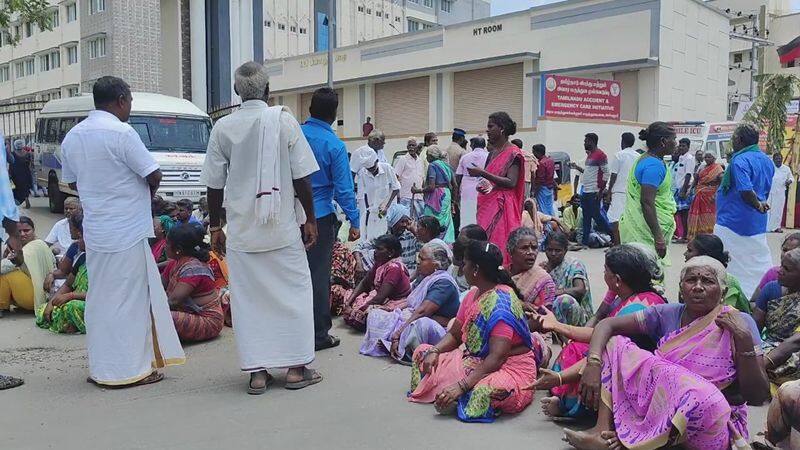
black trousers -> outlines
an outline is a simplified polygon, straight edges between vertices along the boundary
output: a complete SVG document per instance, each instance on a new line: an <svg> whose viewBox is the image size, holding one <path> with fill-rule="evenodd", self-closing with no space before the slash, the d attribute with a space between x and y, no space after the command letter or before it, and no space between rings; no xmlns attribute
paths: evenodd
<svg viewBox="0 0 800 450"><path fill-rule="evenodd" d="M316 244L307 251L307 257L312 278L315 334L315 343L321 343L326 341L332 324L329 299L332 255L332 251L335 240L335 231L336 217L334 213L317 219L318 237Z"/></svg>

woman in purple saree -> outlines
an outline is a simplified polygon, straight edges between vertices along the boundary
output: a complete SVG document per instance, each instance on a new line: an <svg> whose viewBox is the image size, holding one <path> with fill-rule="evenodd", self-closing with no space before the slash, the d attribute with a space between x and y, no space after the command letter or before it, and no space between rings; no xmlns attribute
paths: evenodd
<svg viewBox="0 0 800 450"><path fill-rule="evenodd" d="M580 387L581 401L590 408L598 410L598 420L594 428L583 432L565 430L565 440L578 449L651 449L678 445L690 449L718 450L750 448L747 442L747 404L759 405L769 398L769 385L764 368L757 328L751 316L721 304L726 288L726 271L720 262L705 255L689 259L681 274L680 289L684 304L657 305L631 315L605 319L595 327ZM647 335L659 343L654 353L640 349L627 336Z"/></svg>
<svg viewBox="0 0 800 450"><path fill-rule="evenodd" d="M423 246L418 255L417 275L424 277L416 284L406 300L407 306L393 309L385 308L377 308L370 311L367 317L367 331L359 353L370 356L390 356L401 362L410 364L413 351L421 344L436 345L445 334L448 322L454 318L459 308L459 291L456 281L447 271L452 261L452 254L447 244L439 239L434 239Z"/></svg>

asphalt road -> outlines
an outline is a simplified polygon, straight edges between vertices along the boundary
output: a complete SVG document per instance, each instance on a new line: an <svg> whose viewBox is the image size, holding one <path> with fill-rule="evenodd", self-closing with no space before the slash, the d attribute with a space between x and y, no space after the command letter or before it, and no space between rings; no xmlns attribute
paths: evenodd
<svg viewBox="0 0 800 450"><path fill-rule="evenodd" d="M322 383L297 392L283 389L283 374L276 374L279 381L262 396L246 395L247 375L239 371L232 330L227 327L216 341L186 347L187 364L166 370L166 379L155 385L126 390L103 390L85 382L88 373L84 336L58 335L36 328L31 314L11 314L0 320L0 372L26 378L25 386L0 392L0 449L173 448L211 449L216 448L323 448L334 449L411 448L566 448L561 441L563 425L548 421L539 409L540 392L529 409L518 415L503 417L493 424L465 424L436 414L432 406L412 404L405 400L409 379L409 368L386 360L358 355L361 335L344 328L337 319L333 332L342 338L342 346L318 353L314 366L326 377ZM588 267L596 304L604 295L602 250L589 250L576 254ZM59 217L48 212L42 199L34 199L34 209L22 212L32 217L42 238ZM674 298L684 246L672 245L674 265L667 270L668 293ZM751 436L765 427L766 407L750 408ZM770 242L775 259L782 236L770 235Z"/></svg>

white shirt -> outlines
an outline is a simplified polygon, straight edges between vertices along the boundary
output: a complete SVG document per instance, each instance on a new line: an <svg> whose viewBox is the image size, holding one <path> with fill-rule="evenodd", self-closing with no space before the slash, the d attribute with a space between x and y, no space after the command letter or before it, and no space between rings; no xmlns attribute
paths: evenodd
<svg viewBox="0 0 800 450"><path fill-rule="evenodd" d="M672 184L673 191L683 188L686 174L693 175L696 163L696 159L692 152L687 152L680 156L677 163L673 165ZM691 187L691 179L689 185Z"/></svg>
<svg viewBox="0 0 800 450"><path fill-rule="evenodd" d="M248 100L243 103L239 110L217 121L212 130L200 182L213 189L225 189L225 205L228 224L227 235L227 247L242 252L264 252L287 247L301 238L295 210L295 193L292 181L303 178L319 170L315 157L296 120L290 113L283 111L280 116L279 152L281 178L279 186L281 198L281 207L278 221L263 225L259 223L255 213L255 197L257 190L257 166L259 135L261 131L260 119L266 103L260 100Z"/></svg>
<svg viewBox="0 0 800 450"><path fill-rule="evenodd" d="M73 242L71 235L69 223L69 219L65 218L56 222L45 239L45 242L51 245L57 245L60 249L64 250L68 249Z"/></svg>
<svg viewBox="0 0 800 450"><path fill-rule="evenodd" d="M425 174L425 168L424 163L420 157L414 158L409 154L405 154L398 157L395 163L394 167L400 186L399 198L404 199L411 199L412 195L411 188L415 183L417 188L422 188Z"/></svg>
<svg viewBox="0 0 800 450"><path fill-rule="evenodd" d="M139 135L129 124L122 122L115 116L105 111L96 110L90 112L87 118L71 129L62 142L62 180L67 183L77 183L84 215L83 229L86 247L97 252L112 253L129 249L144 239L154 237L151 209L151 193L145 177L157 170L159 166L142 142Z"/></svg>
<svg viewBox="0 0 800 450"><path fill-rule="evenodd" d="M632 168L636 161L641 155L631 147L629 147L620 151L614 155L610 164L610 172L617 175L612 191L612 193L622 193L627 192L627 187L628 177Z"/></svg>
<svg viewBox="0 0 800 450"><path fill-rule="evenodd" d="M385 153L383 149L375 150L367 145L363 145L365 146L360 147L353 151L351 155L350 162L351 172L358 173L362 167L359 166L360 162L360 155L366 152L373 153L377 155L378 162L384 163L388 162L386 158Z"/></svg>
<svg viewBox="0 0 800 450"><path fill-rule="evenodd" d="M358 174L358 182L359 190L358 194L361 199L366 199L367 210L373 212L377 212L380 206L388 201L391 195L392 191L400 189L400 184L396 176L393 168L387 163L378 162L378 173L374 176L367 168L362 168Z"/></svg>
<svg viewBox="0 0 800 450"><path fill-rule="evenodd" d="M793 179L793 176L790 168L786 164L782 164L781 167L776 167L775 170L772 181L771 191L779 195L785 193L787 181L792 183Z"/></svg>

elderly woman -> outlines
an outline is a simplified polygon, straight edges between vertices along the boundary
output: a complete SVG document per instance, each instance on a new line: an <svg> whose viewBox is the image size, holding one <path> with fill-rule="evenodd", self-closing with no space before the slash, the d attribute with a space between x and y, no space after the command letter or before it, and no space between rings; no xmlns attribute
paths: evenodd
<svg viewBox="0 0 800 450"><path fill-rule="evenodd" d="M709 256L717 260L726 267L730 259L729 255L724 249L724 245L721 239L715 235L707 234L698 234L687 245L687 249L684 255L686 261L697 256ZM752 312L749 301L743 292L739 282L737 278L729 273L727 273L727 289L723 303L727 305L749 314Z"/></svg>
<svg viewBox="0 0 800 450"><path fill-rule="evenodd" d="M454 174L446 160L448 156L447 151L435 145L427 147L427 159L429 163L424 186L420 189L411 188L414 194L423 194L425 206L422 215L435 217L445 231L442 239L449 244L455 241L455 233L452 214L453 206L453 193L456 189Z"/></svg>
<svg viewBox="0 0 800 450"><path fill-rule="evenodd" d="M597 426L584 432L565 430L567 442L579 449L612 448L652 449L678 445L691 449L724 449L745 447L748 437L746 404L759 405L769 397L769 385L764 368L760 340L755 323L749 315L722 304L726 283L725 269L718 260L700 255L688 261L681 273L680 291L684 304L657 305L630 315L604 319L594 329L580 387L581 401L585 406L598 410ZM646 336L659 342L654 353L639 348L629 337Z"/></svg>
<svg viewBox="0 0 800 450"><path fill-rule="evenodd" d="M800 432L800 380L785 383L779 388L770 405L767 418L767 429L766 436L767 440L778 448L783 449L791 449L790 435L792 431Z"/></svg>
<svg viewBox="0 0 800 450"><path fill-rule="evenodd" d="M755 318L758 325L763 327L764 348L767 372L770 380L778 386L787 381L800 379L800 248L789 251L783 255L777 281L771 282L764 286L756 303Z"/></svg>
<svg viewBox="0 0 800 450"><path fill-rule="evenodd" d="M410 401L421 403L434 403L438 412L445 413L456 409L458 418L466 422L492 422L500 413L519 413L532 402L532 392L522 390L536 378L537 364L530 332L523 311L522 302L510 274L502 268L502 253L495 245L487 242L470 241L467 245L464 266L464 272L472 288L461 304L455 319L444 338L436 345L421 345L414 352L413 360Z"/></svg>
<svg viewBox="0 0 800 450"><path fill-rule="evenodd" d="M510 257L505 249L509 234L521 225L522 208L525 197L525 163L522 150L509 142L510 136L516 134L517 125L506 112L495 112L489 116L487 124L487 136L491 150L487 158L485 168L475 166L467 168L469 176L482 178L478 184L477 223L486 231L490 241L504 251L504 264L510 263Z"/></svg>
<svg viewBox="0 0 800 450"><path fill-rule="evenodd" d="M372 356L391 356L401 362L410 362L413 350L422 344L437 344L445 334L447 325L455 316L459 307L459 292L455 279L447 272L452 260L451 251L445 242L435 238L423 246L418 256L419 262L417 273L419 279L406 299L407 307L390 310L386 308L375 308L370 311L367 318L367 331L360 349L361 354Z"/></svg>
<svg viewBox="0 0 800 450"><path fill-rule="evenodd" d="M539 249L537 233L533 228L521 227L510 233L506 249L511 256L510 272L514 281L522 293L524 302L534 307L543 307L552 308L555 297L556 286L548 272L536 264Z"/></svg>
<svg viewBox="0 0 800 450"><path fill-rule="evenodd" d="M0 266L0 316L9 309L12 304L21 309L32 311L48 302L44 287L45 278L56 268L56 260L51 250L45 242L37 238L33 222L29 217L20 216L17 227L19 232L22 250L19 254L7 249L5 258Z"/></svg>
<svg viewBox="0 0 800 450"><path fill-rule="evenodd" d="M610 295L602 303L595 314L583 328L560 323L554 315L546 310L544 315L531 315L531 329L546 332L555 332L572 340L564 348L553 366L553 371L541 369L541 376L531 388L539 390L551 390L551 396L542 399L542 408L546 415L553 417L581 417L587 415L588 410L580 404L578 386L581 372L586 362L586 355L593 328L598 322L608 317L616 317L634 313L652 306L666 303L665 299L657 292L653 282L661 278L661 270L658 263L658 258L653 250L640 244L625 244L610 248L605 255L605 268L604 279ZM639 339L638 343L641 348L654 349L654 344L645 339Z"/></svg>
<svg viewBox="0 0 800 450"><path fill-rule="evenodd" d="M559 322L582 327L593 314L593 307L587 269L581 261L566 256L569 246L568 236L561 231L547 233L544 242L544 249L548 260L540 265L550 274L556 287L556 297L552 309Z"/></svg>
<svg viewBox="0 0 800 450"><path fill-rule="evenodd" d="M409 272L401 260L401 244L397 237L387 234L374 240L374 255L375 261L373 267L360 282L349 296L345 303L342 314L346 323L356 329L361 331L365 329L367 316L370 309L379 306L385 306L391 309L405 307L405 299L411 289Z"/></svg>
<svg viewBox="0 0 800 450"><path fill-rule="evenodd" d="M690 241L699 234L712 234L716 221L716 193L721 182L724 170L721 164L716 163L716 156L710 152L704 155L705 166L697 173L694 179L693 190L695 190L695 195L688 213L688 238Z"/></svg>

